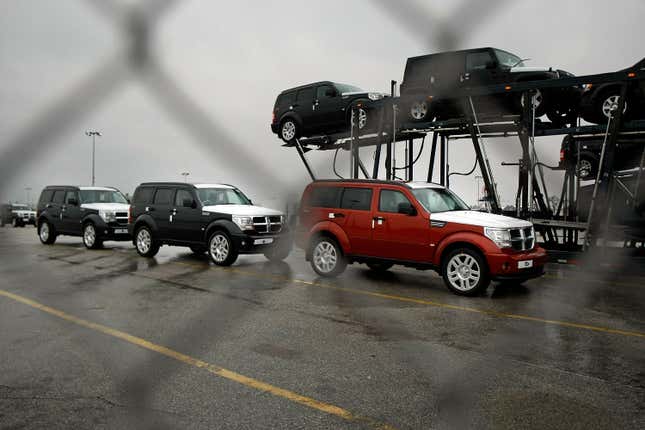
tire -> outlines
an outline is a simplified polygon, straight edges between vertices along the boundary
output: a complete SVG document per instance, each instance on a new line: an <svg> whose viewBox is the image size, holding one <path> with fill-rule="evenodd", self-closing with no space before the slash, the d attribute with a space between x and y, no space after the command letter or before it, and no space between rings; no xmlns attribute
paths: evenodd
<svg viewBox="0 0 645 430"><path fill-rule="evenodd" d="M208 252L211 259L216 265L223 266L230 266L235 262L238 256L238 252L229 234L222 230L218 230L213 233L209 239L208 244Z"/></svg>
<svg viewBox="0 0 645 430"><path fill-rule="evenodd" d="M13 218L12 223L12 225L15 229L16 228L20 227L20 223L21 224L19 220L17 219L19 218Z"/></svg>
<svg viewBox="0 0 645 430"><path fill-rule="evenodd" d="M83 243L87 249L100 249L102 246L102 240L98 236L95 225L91 222L86 222L83 227Z"/></svg>
<svg viewBox="0 0 645 430"><path fill-rule="evenodd" d="M591 116L597 124L606 124L612 111L613 104L618 102L620 94L620 88L610 88L603 91L595 97L592 106L593 112ZM623 117L626 117L629 113L627 100L626 99L623 111Z"/></svg>
<svg viewBox="0 0 645 430"><path fill-rule="evenodd" d="M480 253L469 248L458 248L451 251L443 260L441 273L447 287L454 293L458 295L469 296L474 296L486 290L490 282L487 265L484 258Z"/></svg>
<svg viewBox="0 0 645 430"><path fill-rule="evenodd" d="M366 263L370 270L381 273L385 272L390 269L393 265L392 263L378 262L374 262L372 263Z"/></svg>
<svg viewBox="0 0 645 430"><path fill-rule="evenodd" d="M575 124L577 116L573 108L554 108L549 109L546 114L548 119L554 126L559 128L567 125L568 123L575 127Z"/></svg>
<svg viewBox="0 0 645 430"><path fill-rule="evenodd" d="M50 245L54 243L56 239L56 233L52 225L48 221L44 220L39 224L38 229L38 235L40 240L42 244Z"/></svg>
<svg viewBox="0 0 645 430"><path fill-rule="evenodd" d="M343 272L347 266L347 262L341 248L334 239L324 236L320 236L313 241L311 249L311 268L319 275L325 277L333 277L337 276Z"/></svg>
<svg viewBox="0 0 645 430"><path fill-rule="evenodd" d="M291 143L300 136L299 133L299 127L295 119L291 118L286 118L281 122L280 127L280 137L283 141L287 143Z"/></svg>
<svg viewBox="0 0 645 430"><path fill-rule="evenodd" d="M359 132L363 130L367 130L369 125L369 117L366 109L358 108L358 126ZM355 117L353 109L350 109L349 119L350 129L354 127L354 117Z"/></svg>
<svg viewBox="0 0 645 430"><path fill-rule="evenodd" d="M143 257L150 258L154 257L158 252L160 247L159 243L154 239L151 229L147 226L142 226L136 230L134 238L135 246L138 253L140 255Z"/></svg>
<svg viewBox="0 0 645 430"><path fill-rule="evenodd" d="M195 254L198 255L202 255L207 252L207 248L205 246L199 245L192 245L194 246L190 246L190 250Z"/></svg>
<svg viewBox="0 0 645 430"><path fill-rule="evenodd" d="M429 105L427 101L422 100L418 100L410 104L408 110L408 116L412 122L421 122L432 121L434 118Z"/></svg>
<svg viewBox="0 0 645 430"><path fill-rule="evenodd" d="M278 245L271 247L268 251L264 252L264 256L271 262L280 262L286 259L291 251L291 247L282 245Z"/></svg>
<svg viewBox="0 0 645 430"><path fill-rule="evenodd" d="M538 104L535 109L535 119L542 117L547 111L548 100L544 92L537 89L534 97L536 97ZM525 99L524 94L520 96L519 108L523 111Z"/></svg>
<svg viewBox="0 0 645 430"><path fill-rule="evenodd" d="M595 178L597 174L598 165L598 161L594 158L588 157L581 157L580 160L577 171L577 174L580 180L590 180Z"/></svg>

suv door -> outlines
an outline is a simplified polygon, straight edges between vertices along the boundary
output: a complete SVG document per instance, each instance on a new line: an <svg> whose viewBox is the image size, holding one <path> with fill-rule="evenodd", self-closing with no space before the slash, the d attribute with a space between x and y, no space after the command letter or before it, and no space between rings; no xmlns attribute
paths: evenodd
<svg viewBox="0 0 645 430"><path fill-rule="evenodd" d="M316 115L314 108L314 87L307 87L297 91L295 103L293 105L293 109L297 114L301 121L303 132L307 133L316 132L319 126L312 123Z"/></svg>
<svg viewBox="0 0 645 430"><path fill-rule="evenodd" d="M374 251L374 255L383 258L398 260L427 262L431 262L429 220L424 216L412 195L405 192L401 189L391 188L380 188L378 199L373 215L372 247ZM399 213L399 203L407 203L415 209L415 215Z"/></svg>
<svg viewBox="0 0 645 430"><path fill-rule="evenodd" d="M202 217L202 211L194 192L189 189L183 189L179 188L176 193L172 210L170 225L171 225L170 238L177 241L184 242L203 242L202 218L206 219L206 217ZM190 202L188 207L183 204Z"/></svg>
<svg viewBox="0 0 645 430"><path fill-rule="evenodd" d="M175 189L171 187L158 187L155 192L152 203L147 207L147 211L154 220L158 229L158 235L161 240L165 240L171 238L171 232L172 206L175 193Z"/></svg>
<svg viewBox="0 0 645 430"><path fill-rule="evenodd" d="M336 210L333 220L342 227L349 239L351 246L351 253L357 255L373 255L373 249L371 245L372 235L372 210L373 189L370 187L344 187L341 197L340 208Z"/></svg>
<svg viewBox="0 0 645 430"><path fill-rule="evenodd" d="M325 84L316 86L315 97L313 107L316 114L311 123L320 129L334 131L343 129L346 124L346 112L344 109L344 104L343 99L335 87L329 84Z"/></svg>
<svg viewBox="0 0 645 430"><path fill-rule="evenodd" d="M54 227L58 231L64 231L62 220L62 212L61 212L65 197L66 191L63 189L56 189L52 197L52 201L46 204L45 207L46 212L49 216L49 218Z"/></svg>
<svg viewBox="0 0 645 430"><path fill-rule="evenodd" d="M500 69L495 56L491 50L482 50L467 53L466 58L465 73L461 76L460 81L462 87L470 87L487 86L500 82ZM500 112L504 110L499 104L502 100L497 96L480 96L473 98L473 103L477 111L491 111Z"/></svg>
<svg viewBox="0 0 645 430"><path fill-rule="evenodd" d="M80 200L79 199L78 191L69 188L65 193L65 198L61 210L61 229L74 234L81 234L82 230L80 222L81 216Z"/></svg>

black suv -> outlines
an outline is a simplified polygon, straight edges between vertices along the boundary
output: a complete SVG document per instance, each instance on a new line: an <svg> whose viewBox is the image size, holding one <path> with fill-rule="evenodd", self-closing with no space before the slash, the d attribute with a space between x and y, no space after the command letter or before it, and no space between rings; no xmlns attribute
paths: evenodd
<svg viewBox="0 0 645 430"><path fill-rule="evenodd" d="M353 103L358 109L358 126L361 131L376 126L376 121L372 121L373 113L381 104L381 100L386 96L382 93L367 92L355 86L327 81L322 81L285 90L278 96L274 106L271 130L287 143L292 142L295 138L329 134L349 131L352 122L351 113Z"/></svg>
<svg viewBox="0 0 645 430"><path fill-rule="evenodd" d="M600 124L606 123L613 109L617 107L618 100L621 89L621 83L606 83L602 84L585 85L585 89L580 104L580 110L582 118L588 122ZM629 84L623 114L626 119L645 119L645 80L639 80ZM627 75L631 72L640 72L645 71L645 58L632 67L622 70Z"/></svg>
<svg viewBox="0 0 645 430"><path fill-rule="evenodd" d="M488 47L482 48L440 53L408 58L402 83L400 87L402 110L402 121L410 120L427 122L436 119L449 119L462 115L463 108L450 94L456 90L475 87L525 81L555 79L574 76L567 72L549 68L525 67L522 58L500 49ZM575 87L540 91L535 94L536 118L546 114L553 123L560 125L575 121L575 112L582 89ZM476 113L511 114L520 114L524 101L521 93L504 93L486 96L473 97Z"/></svg>
<svg viewBox="0 0 645 430"><path fill-rule="evenodd" d="M136 190L133 196L131 205L129 230L133 237L133 242L140 256L149 257L155 256L161 245L187 246L196 254L208 253L215 264L225 266L233 264L239 254L254 254L263 253L269 260L280 261L287 257L292 247L292 242L284 215L279 211L257 206L237 188L226 184L143 183Z"/></svg>
<svg viewBox="0 0 645 430"><path fill-rule="evenodd" d="M96 249L101 247L105 240L122 241L130 240L127 227L129 203L124 195L117 188L106 187L48 186L42 192L39 199L37 209L37 225L39 238L43 244L53 244L59 235L82 236L84 245L89 249Z"/></svg>
<svg viewBox="0 0 645 430"><path fill-rule="evenodd" d="M560 155L560 167L575 167L577 163L577 175L582 180L589 180L596 179L604 140L604 136L581 136L575 137L571 135L567 135L562 141ZM638 167L645 147L645 140L642 136L634 135L624 135L619 137L616 150L614 154L614 166L615 170L628 170Z"/></svg>

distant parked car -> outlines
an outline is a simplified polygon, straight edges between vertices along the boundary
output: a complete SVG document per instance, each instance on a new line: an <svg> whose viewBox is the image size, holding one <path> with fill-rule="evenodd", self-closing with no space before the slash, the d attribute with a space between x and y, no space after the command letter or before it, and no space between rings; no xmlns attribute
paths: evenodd
<svg viewBox="0 0 645 430"><path fill-rule="evenodd" d="M96 249L101 247L104 241L123 241L130 240L127 228L129 203L124 195L116 188L106 187L48 186L42 192L38 201L37 214L38 235L43 244L53 244L59 235L79 236L83 238L84 245L89 249Z"/></svg>
<svg viewBox="0 0 645 430"><path fill-rule="evenodd" d="M239 254L264 254L270 261L280 261L286 258L291 250L292 245L291 238L284 214L279 211L254 205L248 197L237 188L227 184L194 184L167 182L143 183L136 189L132 200L129 229L138 253L144 257L153 257L162 245L185 246L197 254L208 253L215 265L228 266L235 262Z"/></svg>
<svg viewBox="0 0 645 430"><path fill-rule="evenodd" d="M586 85L580 103L580 113L582 118L586 121L599 124L606 123L613 109L616 109L621 89L621 84L617 83L605 83L601 84ZM645 80L640 80L631 83L628 88L625 105L623 112L625 119L645 119ZM645 71L645 58L633 66L626 69L622 70L626 75L633 71Z"/></svg>
<svg viewBox="0 0 645 430"><path fill-rule="evenodd" d="M13 204L3 204L0 208L0 226L4 226L6 224L11 224L15 227L23 227L26 225L36 225L36 212L31 209L28 205L15 203Z"/></svg>
<svg viewBox="0 0 645 430"><path fill-rule="evenodd" d="M463 109L461 102L450 97L452 90L515 82L556 79L574 76L566 71L540 67L527 67L523 64L526 59L497 48L481 48L439 53L408 58L401 87L402 121L428 122L434 119L448 119L462 115ZM554 124L561 125L575 120L575 112L581 91L580 87L538 91L535 97L536 105L536 118L546 114ZM506 113L517 114L522 113L523 97L522 93L503 93L489 96L473 97L473 101L477 114L487 113L502 114Z"/></svg>
<svg viewBox="0 0 645 430"><path fill-rule="evenodd" d="M561 167L573 166L578 165L577 174L581 180L588 180L595 179L597 174L604 140L604 137L591 136L581 137L574 137L568 134L563 140L561 145L560 158ZM645 138L638 136L634 136L626 135L619 137L617 144L618 146L614 154L614 166L616 170L628 170L639 166L643 150L645 150ZM578 162L578 145L580 153Z"/></svg>
<svg viewBox="0 0 645 430"><path fill-rule="evenodd" d="M277 98L274 106L271 127L272 132L287 143L291 142L297 138L331 134L339 132L349 131L352 123L351 112L351 106L355 104L358 108L358 124L359 130L366 130L377 125L373 114L380 105L380 101L386 96L382 93L368 92L355 86L327 81L322 81L293 88L283 91Z"/></svg>

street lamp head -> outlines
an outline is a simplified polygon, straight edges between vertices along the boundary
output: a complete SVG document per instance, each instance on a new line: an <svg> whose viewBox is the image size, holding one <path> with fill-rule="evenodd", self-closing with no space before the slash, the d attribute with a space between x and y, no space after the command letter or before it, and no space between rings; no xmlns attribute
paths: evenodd
<svg viewBox="0 0 645 430"><path fill-rule="evenodd" d="M84 133L88 136L102 136L100 132L98 131L93 130L89 130Z"/></svg>

